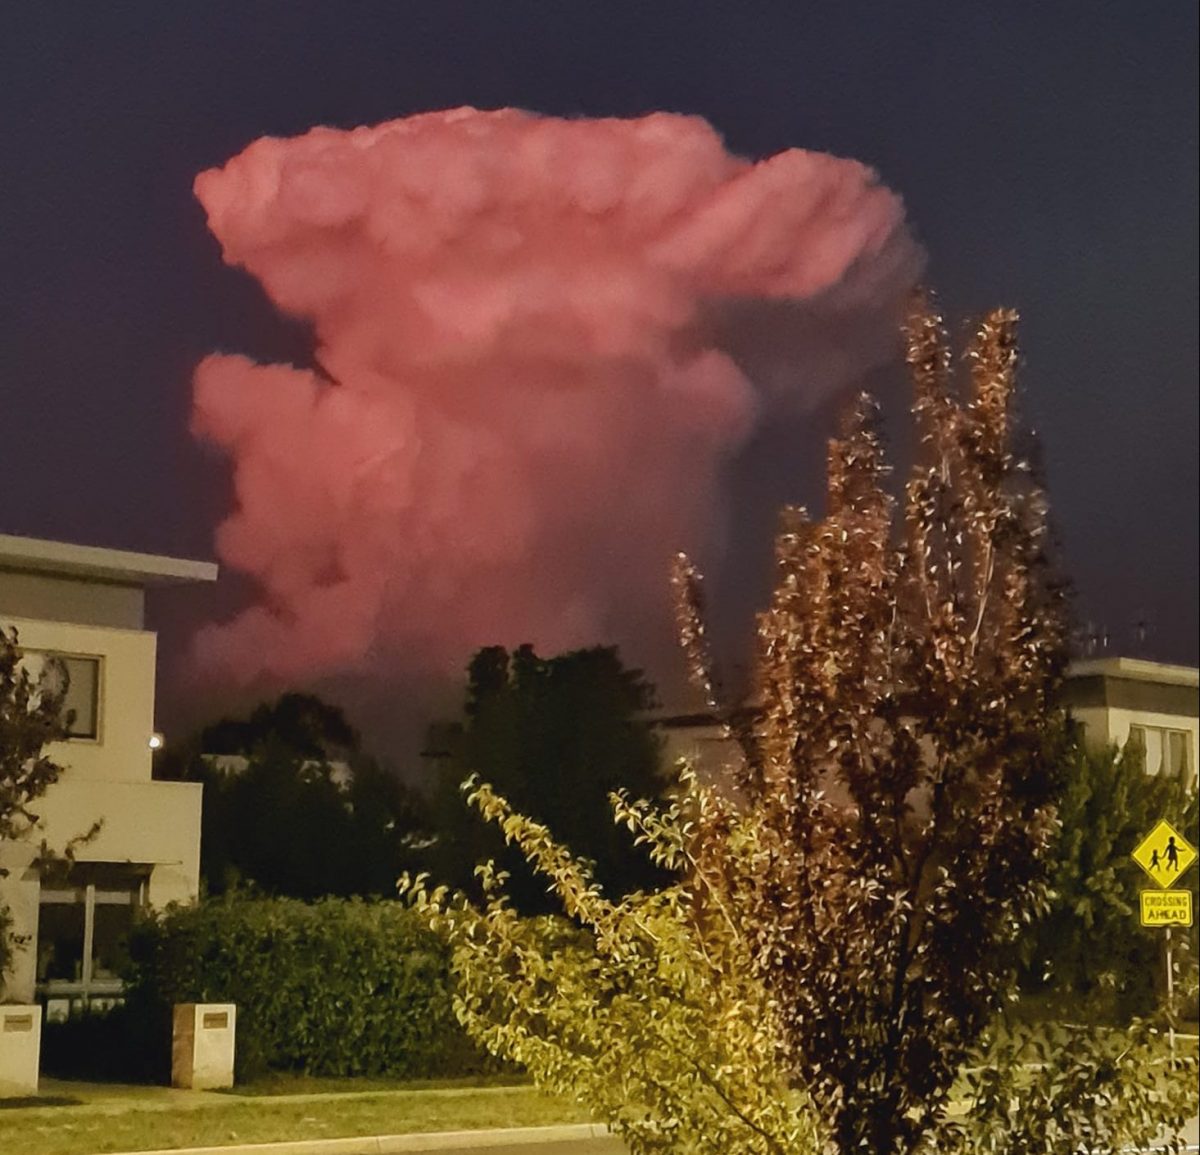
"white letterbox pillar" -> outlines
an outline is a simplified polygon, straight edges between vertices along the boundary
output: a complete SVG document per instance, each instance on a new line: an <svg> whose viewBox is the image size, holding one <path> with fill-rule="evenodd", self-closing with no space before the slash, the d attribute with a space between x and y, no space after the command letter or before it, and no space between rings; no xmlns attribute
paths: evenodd
<svg viewBox="0 0 1200 1155"><path fill-rule="evenodd" d="M38 1088L42 1011L41 1005L0 1005L0 1097L20 1097L36 1094Z"/></svg>
<svg viewBox="0 0 1200 1155"><path fill-rule="evenodd" d="M172 1069L172 1085L179 1088L198 1089L217 1089L233 1087L236 1022L236 1006L232 1004L176 1004L173 1015Z"/></svg>

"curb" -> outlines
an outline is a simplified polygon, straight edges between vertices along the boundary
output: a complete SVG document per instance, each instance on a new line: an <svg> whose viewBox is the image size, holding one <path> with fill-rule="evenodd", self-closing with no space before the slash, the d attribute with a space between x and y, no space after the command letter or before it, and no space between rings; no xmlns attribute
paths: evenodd
<svg viewBox="0 0 1200 1155"><path fill-rule="evenodd" d="M504 1147L519 1144L537 1144L609 1137L610 1133L606 1125L586 1123L550 1126L420 1133L284 1141L250 1144L239 1144L118 1153L116 1155L231 1155L236 1152L242 1155L404 1155L408 1153L442 1151L452 1149L480 1149Z"/></svg>

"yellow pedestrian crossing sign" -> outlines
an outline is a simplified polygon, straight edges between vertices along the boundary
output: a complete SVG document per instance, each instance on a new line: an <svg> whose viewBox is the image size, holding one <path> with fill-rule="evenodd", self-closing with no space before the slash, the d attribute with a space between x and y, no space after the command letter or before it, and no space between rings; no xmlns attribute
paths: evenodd
<svg viewBox="0 0 1200 1155"><path fill-rule="evenodd" d="M1160 820L1153 829L1134 849L1132 857L1150 877L1161 890L1174 887L1197 857L1197 852L1167 820Z"/></svg>

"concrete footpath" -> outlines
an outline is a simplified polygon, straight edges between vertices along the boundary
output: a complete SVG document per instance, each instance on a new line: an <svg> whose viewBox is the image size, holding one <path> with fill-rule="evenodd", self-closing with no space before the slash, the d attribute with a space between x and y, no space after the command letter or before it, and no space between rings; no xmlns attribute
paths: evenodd
<svg viewBox="0 0 1200 1155"><path fill-rule="evenodd" d="M119 1153L123 1155L277 1155L404 1155L421 1152L439 1152L446 1155L490 1149L501 1155L519 1155L528 1151L532 1155L621 1155L625 1149L617 1139L611 1137L603 1125L586 1123L537 1127L440 1132L286 1141L255 1144L213 1146Z"/></svg>
<svg viewBox="0 0 1200 1155"><path fill-rule="evenodd" d="M408 1155L421 1152L439 1152L443 1155L465 1155L489 1149L497 1155L627 1155L626 1148L600 1124L574 1124L553 1126L291 1141L256 1144L182 1148L122 1153L118 1155ZM1184 1133L1185 1152L1200 1153L1200 1119L1193 1119ZM1161 1152L1162 1148L1155 1147L1144 1153Z"/></svg>
<svg viewBox="0 0 1200 1155"><path fill-rule="evenodd" d="M536 1127L277 1142L260 1144L181 1148L123 1153L118 1155L408 1155L421 1152L439 1152L443 1155L465 1155L489 1149L497 1155L627 1155L626 1148L600 1124L578 1124ZM1200 1153L1200 1120L1193 1119L1185 1132L1185 1153ZM1145 1153L1161 1152L1164 1148L1154 1147Z"/></svg>

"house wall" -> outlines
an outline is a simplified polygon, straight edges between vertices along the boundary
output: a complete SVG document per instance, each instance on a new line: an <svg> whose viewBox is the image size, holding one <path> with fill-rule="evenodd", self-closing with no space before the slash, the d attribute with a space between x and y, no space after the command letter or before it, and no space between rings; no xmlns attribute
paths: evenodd
<svg viewBox="0 0 1200 1155"><path fill-rule="evenodd" d="M132 863L150 866L147 894L148 905L159 909L172 902L190 902L198 898L202 787L199 783L149 782L71 781L68 770L36 805L42 823L34 838L0 845L0 864L10 873L0 881L0 902L9 908L17 934L32 937L18 949L3 988L5 997L24 1002L34 1002L41 873L35 861L43 838L51 849L60 851L71 840L87 834L98 819L102 824L95 837L80 844L73 852L78 863Z"/></svg>
<svg viewBox="0 0 1200 1155"><path fill-rule="evenodd" d="M1090 746L1125 745L1135 725L1158 731L1179 731L1187 734L1187 765L1194 786L1200 752L1200 692L1195 668L1164 665L1126 658L1102 658L1075 663L1064 691L1064 702L1074 719L1085 726L1085 740ZM1155 751L1149 750L1148 769L1154 773L1158 767L1149 765Z"/></svg>
<svg viewBox="0 0 1200 1155"><path fill-rule="evenodd" d="M17 627L22 648L100 658L99 730L97 739L76 739L47 746L47 755L70 768L70 779L88 778L107 781L150 781L152 769L152 753L148 744L154 729L154 699L156 635L148 631L16 618L5 615L5 607L0 603L0 622Z"/></svg>
<svg viewBox="0 0 1200 1155"><path fill-rule="evenodd" d="M0 569L0 620L6 623L9 617L78 623L140 630L144 624L144 590L138 586Z"/></svg>
<svg viewBox="0 0 1200 1155"><path fill-rule="evenodd" d="M102 825L95 837L79 845L74 855L77 862L124 862L152 864L149 899L153 907L197 897L202 786L198 783L174 782L109 782L90 780L69 782L65 780L47 792L39 807L46 839L51 846L61 845L89 828L99 815Z"/></svg>
<svg viewBox="0 0 1200 1155"><path fill-rule="evenodd" d="M1085 725L1085 740L1092 746L1116 745L1122 748L1129 739L1131 725L1137 725L1160 730L1185 731L1188 735L1189 750L1188 761L1192 786L1196 782L1198 759L1200 752L1200 722L1194 717L1173 714L1108 707L1078 707L1072 709L1072 716Z"/></svg>
<svg viewBox="0 0 1200 1155"><path fill-rule="evenodd" d="M657 729L663 741L662 764L673 769L682 760L688 763L702 781L711 781L721 779L730 767L742 763L743 755L736 741L728 735L721 725L711 720L690 716L683 718L666 718L657 723Z"/></svg>
<svg viewBox="0 0 1200 1155"><path fill-rule="evenodd" d="M1200 762L1200 692L1197 687L1197 672L1194 668L1165 665L1136 659L1106 658L1075 663L1063 689L1062 701L1076 721L1085 725L1085 739L1091 746L1124 745L1129 740L1130 726L1137 725L1156 730L1185 731L1189 741L1188 766L1194 787ZM667 765L686 757L704 776L715 777L732 761L741 760L736 743L725 737L711 715L691 714L660 718L657 723L664 740L664 754Z"/></svg>
<svg viewBox="0 0 1200 1155"><path fill-rule="evenodd" d="M38 924L40 892L40 876L37 869L29 865L22 844L0 843L0 867L8 873L0 879L0 905L8 911L15 939L9 971L0 978L0 1002L31 1003L35 1001L36 970L36 932Z"/></svg>
<svg viewBox="0 0 1200 1155"><path fill-rule="evenodd" d="M64 768L61 777L32 808L42 821L26 840L0 845L0 864L9 873L0 880L0 902L9 907L17 934L27 937L2 985L3 997L25 1002L34 1000L41 875L35 859L42 843L58 855L100 821L97 835L74 848L75 862L131 864L147 868L146 899L151 906L194 900L198 894L202 786L195 783L153 782L149 740L154 728L156 636L150 632L125 626L27 618L10 613L11 603L0 596L0 624L16 626L22 648L100 658L97 738L51 743L45 752ZM103 592L89 611L96 618L100 610L117 620L131 620L132 604L108 597L115 586L98 586ZM55 590L53 579L37 577L51 593ZM21 604L28 607L38 604L32 595ZM80 605L88 601L75 590Z"/></svg>

